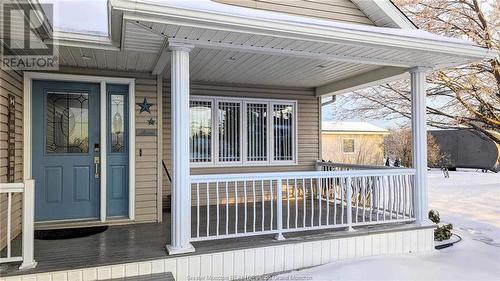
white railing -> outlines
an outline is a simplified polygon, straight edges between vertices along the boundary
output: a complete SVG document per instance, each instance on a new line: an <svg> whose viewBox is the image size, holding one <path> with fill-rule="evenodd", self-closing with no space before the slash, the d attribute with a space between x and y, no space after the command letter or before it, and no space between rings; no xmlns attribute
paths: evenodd
<svg viewBox="0 0 500 281"><path fill-rule="evenodd" d="M339 163L333 162L317 161L316 163L316 167L318 171L341 171L360 170L364 170L385 169L403 169L400 167L393 167L378 165L369 165L357 164Z"/></svg>
<svg viewBox="0 0 500 281"><path fill-rule="evenodd" d="M206 240L265 234L277 234L280 239L283 233L310 230L332 228L350 228L363 225L414 221L414 179L415 171L411 169L384 169L378 170L297 172L200 175L191 176L192 198L192 241Z"/></svg>
<svg viewBox="0 0 500 281"><path fill-rule="evenodd" d="M0 257L0 264L5 263L23 261L19 269L26 269L33 268L37 265L34 259L34 185L34 180L27 180L23 183L0 183L0 195L6 194L7 198L6 227L5 231L6 235L6 239L5 256ZM15 193L22 194L22 250L19 256L12 256L12 236L13 197Z"/></svg>

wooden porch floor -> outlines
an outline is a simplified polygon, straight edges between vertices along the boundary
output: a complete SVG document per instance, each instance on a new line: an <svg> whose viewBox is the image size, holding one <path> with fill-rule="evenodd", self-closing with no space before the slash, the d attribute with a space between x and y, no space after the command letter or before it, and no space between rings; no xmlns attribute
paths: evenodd
<svg viewBox="0 0 500 281"><path fill-rule="evenodd" d="M125 263L164 258L168 258L165 247L170 241L170 213L165 212L161 223L151 223L115 226L111 226L105 232L87 237L64 240L35 240L35 259L39 264L34 270L21 271L17 270L19 264L13 263L0 265L0 276L8 276L40 272L46 272ZM334 237L356 236L374 232L384 232L406 228L416 229L417 225L401 223L397 225L384 225L359 227L356 232L348 232L343 228L290 233L285 234L285 240L281 241L274 240L272 235L254 236L197 242L193 243L197 254L266 246L278 243L293 243L298 241L330 239ZM244 204L239 204L239 217L238 232L244 232ZM21 237L19 236L12 242L12 250L14 256L21 252ZM206 230L206 209L200 208L200 226ZM193 221L192 234L196 237L196 219L197 209L193 207L192 211ZM256 207L257 219L256 225L261 225L261 216ZM231 224L230 233L235 230L234 218L230 217ZM253 216L253 212L249 203L246 216ZM299 208L298 225L302 225L302 212ZM220 232L225 231L225 221L220 221ZM225 206L221 206L220 215L225 217ZM215 225L216 216L210 216L211 225ZM216 215L216 209L213 205L208 212ZM247 217L247 227L250 231L253 227L253 223L249 223ZM322 211L326 222L326 208L323 204ZM306 214L306 225L310 224L310 215ZM337 220L340 224L340 207L337 211ZM214 233L216 227L212 227L209 233ZM269 221L270 217L265 216L265 221ZM333 219L333 206L330 212ZM291 215L291 222L296 220ZM320 211L316 205L315 212ZM286 217L286 211L282 216ZM6 255L2 251L2 256ZM290 212L294 211L292 207Z"/></svg>

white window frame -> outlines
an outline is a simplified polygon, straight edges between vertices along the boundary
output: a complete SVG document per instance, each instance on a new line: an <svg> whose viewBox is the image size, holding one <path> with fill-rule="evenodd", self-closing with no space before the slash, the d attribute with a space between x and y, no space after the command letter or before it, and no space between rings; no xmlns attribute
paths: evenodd
<svg viewBox="0 0 500 281"><path fill-rule="evenodd" d="M211 135L213 139L215 134L214 130L214 126L216 114L215 113L217 108L214 99L201 96L202 97L197 97L195 98L191 97L190 100L195 99L196 101L209 102L211 103L211 114L212 122L211 131L212 129ZM215 149L216 147L214 142L212 138L211 145L211 153L212 153L211 157L211 161L205 162L190 162L191 165L196 164L203 164L203 166L212 166L215 162ZM191 159L191 150L190 152L190 161ZM191 125L190 121L188 125Z"/></svg>
<svg viewBox="0 0 500 281"><path fill-rule="evenodd" d="M271 166L294 165L298 165L298 147L297 118L298 106L296 100L265 99L257 98L245 98L217 96L203 96L192 95L189 100L210 101L212 104L212 151L211 162L190 162L190 166L194 168L201 167L228 167L232 166L236 167L247 166ZM240 161L230 162L219 162L219 125L218 110L220 102L240 102L240 143ZM248 161L247 149L247 145L246 141L248 137L247 126L247 105L250 103L256 103L267 104L267 137L266 141L267 145L267 161ZM273 107L275 104L284 105L291 105L293 108L292 133L292 160L274 160L274 151L273 144L274 136L273 117L272 119Z"/></svg>
<svg viewBox="0 0 500 281"><path fill-rule="evenodd" d="M243 138L244 142L242 147L244 152L243 160L245 164L250 165L266 165L270 164L271 155L270 143L272 143L272 139L270 136L269 127L270 129L270 117L269 115L270 111L269 107L271 102L264 100L259 100L245 99L244 104L243 124ZM248 161L248 147L247 143L248 135L248 104L266 104L267 108L266 113L267 111L266 129L268 130L266 136L266 152L267 160L263 161Z"/></svg>
<svg viewBox="0 0 500 281"><path fill-rule="evenodd" d="M342 138L342 143L341 147L343 155L344 154L356 154L356 147L357 147L356 143L356 139L354 138ZM353 142L353 152L345 152L344 147L345 147L344 145L344 141L347 140L352 140Z"/></svg>
<svg viewBox="0 0 500 281"><path fill-rule="evenodd" d="M214 98L215 105L214 116L214 121L212 124L217 123L215 127L212 125L212 130L216 130L213 135L213 139L212 141L216 147L214 159L216 165L224 166L231 165L242 165L244 158L244 152L242 151L243 135L242 130L243 132L242 116L244 112L243 107L243 101L237 99L223 98ZM218 115L219 108L219 104L224 102L237 103L239 104L240 108L239 130L240 140L239 138L240 155L240 161L219 161L219 124L220 126Z"/></svg>
<svg viewBox="0 0 500 281"><path fill-rule="evenodd" d="M270 101L269 108L268 112L270 113L269 120L270 125L269 128L271 129L269 134L270 134L269 142L270 154L271 159L270 160L271 164L296 164L297 144L297 134L296 129L297 125L297 115L296 110L297 112L296 102L290 101ZM273 116L272 114L274 110L274 105L291 105L293 108L292 132L292 160L274 160L274 131Z"/></svg>

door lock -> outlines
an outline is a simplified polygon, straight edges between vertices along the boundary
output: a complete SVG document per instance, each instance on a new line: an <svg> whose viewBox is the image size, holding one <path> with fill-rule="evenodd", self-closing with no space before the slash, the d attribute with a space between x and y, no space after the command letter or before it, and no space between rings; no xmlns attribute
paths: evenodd
<svg viewBox="0 0 500 281"><path fill-rule="evenodd" d="M100 158L99 156L95 156L94 159L95 170L95 174L94 174L96 179L98 179L100 176L99 166L100 164Z"/></svg>

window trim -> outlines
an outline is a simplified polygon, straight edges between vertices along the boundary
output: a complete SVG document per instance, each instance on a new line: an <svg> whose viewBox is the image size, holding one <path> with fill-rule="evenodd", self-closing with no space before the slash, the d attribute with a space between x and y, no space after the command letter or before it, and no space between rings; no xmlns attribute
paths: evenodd
<svg viewBox="0 0 500 281"><path fill-rule="evenodd" d="M212 98L215 103L215 108L214 113L215 115L212 124L213 137L214 137L216 141L212 140L216 148L215 152L215 156L213 156L213 160L216 165L224 166L231 165L239 165L243 164L244 158L244 151L242 151L243 141L243 132L242 134L243 128L242 120L243 110L243 104L244 104L243 100L232 99L222 98ZM219 141L220 140L219 127L220 123L218 118L219 104L226 102L235 103L239 104L240 111L239 126L239 133L240 161L229 161L225 162L223 161L219 161L219 148L220 150ZM216 126L213 124L216 123Z"/></svg>
<svg viewBox="0 0 500 281"><path fill-rule="evenodd" d="M238 97L215 96L191 95L190 100L212 101L212 153L211 162L190 162L190 168L228 167L261 166L285 166L298 164L298 122L297 118L298 114L298 104L296 100L271 99ZM218 158L219 150L219 129L218 108L219 102L238 102L241 104L240 121L240 142L241 160L237 162L219 162ZM264 161L247 161L247 144L246 140L248 136L247 129L247 103L263 103L267 104L267 111L268 115L266 124L268 129L266 142L267 144L267 151L268 160ZM274 134L272 113L273 104L280 104L291 105L293 109L292 136L292 160L274 160L274 151L273 146Z"/></svg>
<svg viewBox="0 0 500 281"><path fill-rule="evenodd" d="M193 98L194 98L198 101L206 102L210 102L211 106L211 113L212 123L211 130L212 138L214 137L215 131L214 133L214 128L218 128L218 121L214 119L217 115L216 114L216 107L215 100L214 99L201 96L191 96L190 99L190 103ZM201 166L213 166L215 163L215 156L218 155L218 146L216 146L214 141L212 140L210 145L211 153L212 153L210 161L204 162L191 162L190 160L190 167ZM191 161L191 150L189 153L190 159ZM217 122L217 126L213 125ZM189 148L191 149L191 144ZM217 151L214 150L217 148ZM191 126L191 122L189 122L190 124Z"/></svg>
<svg viewBox="0 0 500 281"><path fill-rule="evenodd" d="M350 154L348 155L356 154L356 139L354 138L342 138L342 153L345 154ZM352 140L353 142L353 152L345 152L344 147L345 147L344 145L344 141L347 140Z"/></svg>

